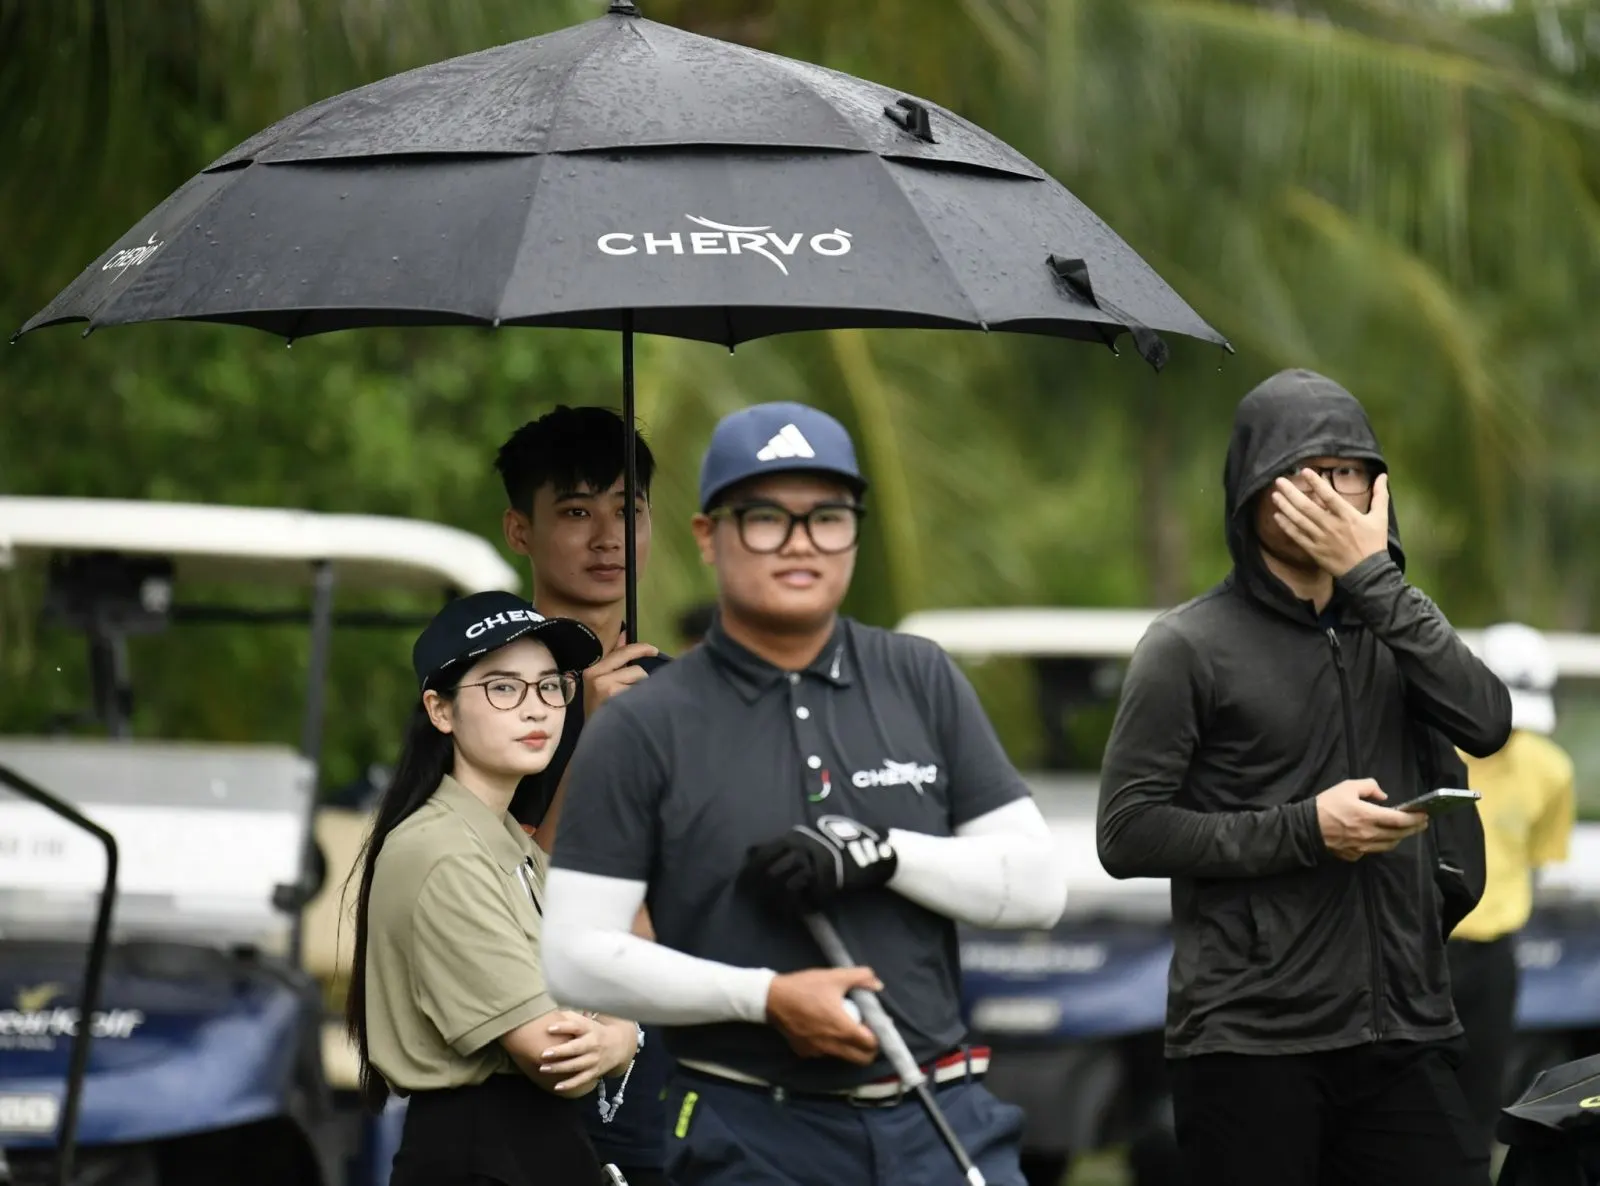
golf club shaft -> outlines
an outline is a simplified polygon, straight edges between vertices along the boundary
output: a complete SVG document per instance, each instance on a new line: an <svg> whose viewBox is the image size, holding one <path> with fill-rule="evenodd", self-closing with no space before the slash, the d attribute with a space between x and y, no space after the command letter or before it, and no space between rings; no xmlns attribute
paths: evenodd
<svg viewBox="0 0 1600 1186"><path fill-rule="evenodd" d="M903 1085L914 1092L971 1186L985 1186L985 1179L972 1161L937 1104L928 1080L908 1048L893 1021L874 992L858 988L847 994L860 1010L863 1023L872 1031ZM806 924L828 960L834 967L853 967L857 965L831 922L819 912L805 915Z"/></svg>
<svg viewBox="0 0 1600 1186"><path fill-rule="evenodd" d="M924 1083L926 1078L876 994L864 988L850 990L848 995L860 1011L863 1023L873 1032L903 1085L910 1089ZM810 914L806 919L808 927L830 963L837 967L854 967L855 963L832 924L821 914Z"/></svg>

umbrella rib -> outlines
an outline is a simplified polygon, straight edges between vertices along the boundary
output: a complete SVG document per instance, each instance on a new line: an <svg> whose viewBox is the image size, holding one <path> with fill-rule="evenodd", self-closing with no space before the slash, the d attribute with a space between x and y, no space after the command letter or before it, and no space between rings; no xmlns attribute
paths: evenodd
<svg viewBox="0 0 1600 1186"><path fill-rule="evenodd" d="M557 98L552 108L550 119L550 126L542 153L552 155L566 151L562 149L551 149L549 144L556 139L558 131L563 125L563 118L569 95L569 84L582 66L586 65L608 39L604 35L595 37L588 47L574 58L566 69L556 90ZM647 39L639 32L637 20L630 19L624 22L626 34L635 37L654 52Z"/></svg>
<svg viewBox="0 0 1600 1186"><path fill-rule="evenodd" d="M936 254L939 264L951 278L956 290L971 312L971 322L987 332L988 324L972 300L957 271L946 258L943 248L920 210L901 185L896 171L903 167L874 154L882 169L890 178L894 190L924 231L924 235ZM1034 182L1018 179L1018 184L1035 184Z"/></svg>
<svg viewBox="0 0 1600 1186"><path fill-rule="evenodd" d="M870 154L884 172L890 174L894 190L914 216L937 255L939 263L952 280L958 293L971 312L971 322L987 330L987 324L978 311L955 269L950 264L927 222L893 174L895 168L901 167L890 161L870 145L863 142L860 149ZM826 69L809 63L752 50L751 54L758 54L775 63L805 88L806 92L837 118L839 110L816 87L808 71ZM854 133L854 128L845 121Z"/></svg>
<svg viewBox="0 0 1600 1186"><path fill-rule="evenodd" d="M841 123L858 141L858 151L875 152L872 145L867 143L850 121L842 118L838 108L817 88L813 79L805 68L821 70L826 68L743 46L738 46L749 54L776 65L806 89L806 93L824 108L835 121Z"/></svg>
<svg viewBox="0 0 1600 1186"><path fill-rule="evenodd" d="M554 154L540 153L525 158L535 163L535 173L528 198L523 230L516 242L516 248L512 253L507 273L500 287L500 291L491 316L491 322L494 328L499 328L504 316L509 291L518 274L523 248L526 243L538 208L537 193L544 180L544 166Z"/></svg>
<svg viewBox="0 0 1600 1186"><path fill-rule="evenodd" d="M538 162L522 233L517 240L518 250L513 255L492 314L492 324L498 328L504 315L508 292L517 275L522 245L526 243L538 206L535 196L543 180L544 163L554 156L562 154L561 150L552 150L548 147L560 128L569 92L569 84L579 68L587 62L608 39L602 36L595 39L568 67L557 90L558 98L551 112L550 128L543 151L529 155L528 159ZM632 36L639 36L635 21L627 21L628 31Z"/></svg>
<svg viewBox="0 0 1600 1186"><path fill-rule="evenodd" d="M88 318L90 330L107 323L103 320L104 315L111 309L138 283L134 282L111 293L93 309ZM236 180L218 186L210 196L201 205L185 218L184 222L189 225L192 233L198 232L198 226L194 225L196 220L215 205L237 184ZM230 171L235 178L242 177L246 170L239 169ZM175 242L179 235L173 234L167 243ZM202 174L197 174L193 181L197 181Z"/></svg>

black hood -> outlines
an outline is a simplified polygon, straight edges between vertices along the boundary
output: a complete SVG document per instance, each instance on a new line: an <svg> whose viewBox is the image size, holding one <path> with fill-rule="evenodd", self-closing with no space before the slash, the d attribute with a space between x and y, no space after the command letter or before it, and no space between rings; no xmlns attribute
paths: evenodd
<svg viewBox="0 0 1600 1186"><path fill-rule="evenodd" d="M1297 369L1278 372L1248 393L1238 405L1224 471L1226 541L1236 569L1253 595L1299 615L1305 608L1264 566L1255 529L1254 500L1281 472L1298 462L1318 455L1361 459L1373 465L1375 475L1388 470L1370 422L1360 402L1341 385L1310 370ZM1405 565L1391 490L1388 537L1390 555L1403 570Z"/></svg>

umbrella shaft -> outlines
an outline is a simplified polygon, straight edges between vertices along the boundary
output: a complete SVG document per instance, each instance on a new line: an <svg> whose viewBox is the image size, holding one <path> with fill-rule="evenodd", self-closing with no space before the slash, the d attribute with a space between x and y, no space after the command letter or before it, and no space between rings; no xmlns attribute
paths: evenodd
<svg viewBox="0 0 1600 1186"><path fill-rule="evenodd" d="M624 424L623 451L624 491L624 543L626 640L631 643L640 639L637 597L637 550L636 513L637 497L636 440L634 387L634 335L632 310L623 312L622 357L623 379L623 403L622 416Z"/></svg>

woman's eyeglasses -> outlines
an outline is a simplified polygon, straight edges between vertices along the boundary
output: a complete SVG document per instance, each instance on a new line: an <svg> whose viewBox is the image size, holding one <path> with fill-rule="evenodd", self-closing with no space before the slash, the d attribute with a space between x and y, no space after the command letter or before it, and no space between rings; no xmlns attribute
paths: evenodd
<svg viewBox="0 0 1600 1186"><path fill-rule="evenodd" d="M544 676L532 682L514 676L504 675L470 684L461 684L459 688L478 687L483 689L489 704L497 710L506 711L514 710L523 704L530 688L534 688L541 702L552 708L564 708L575 699L580 678L570 671Z"/></svg>

